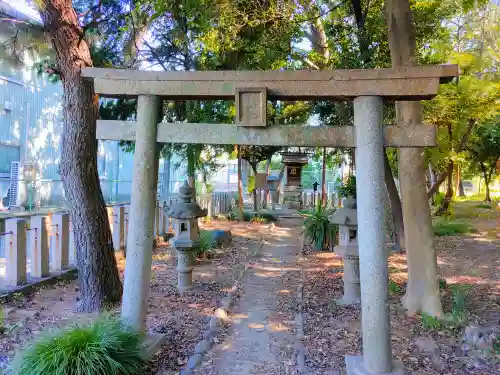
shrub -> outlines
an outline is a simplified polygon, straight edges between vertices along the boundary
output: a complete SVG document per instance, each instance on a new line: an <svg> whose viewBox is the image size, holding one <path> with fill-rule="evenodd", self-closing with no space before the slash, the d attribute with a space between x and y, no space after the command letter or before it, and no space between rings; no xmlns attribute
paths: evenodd
<svg viewBox="0 0 500 375"><path fill-rule="evenodd" d="M329 223L328 216L332 213L326 207L319 204L310 215L305 220L303 226L303 234L306 240L308 240L319 249L325 249L335 241L336 235L335 227Z"/></svg>
<svg viewBox="0 0 500 375"><path fill-rule="evenodd" d="M475 229L471 227L467 224L463 222L445 219L440 219L434 222L433 228L435 235L440 236L449 236L453 235L466 233L473 232Z"/></svg>
<svg viewBox="0 0 500 375"><path fill-rule="evenodd" d="M250 194L252 194L254 191L256 187L255 181L255 177L256 176L252 175L248 177L247 192Z"/></svg>
<svg viewBox="0 0 500 375"><path fill-rule="evenodd" d="M265 218L257 215L256 215L252 217L250 221L252 223L258 223L263 224L268 222Z"/></svg>
<svg viewBox="0 0 500 375"><path fill-rule="evenodd" d="M447 287L447 283L445 279L441 279L440 277L439 282L439 289L441 290L445 290Z"/></svg>
<svg viewBox="0 0 500 375"><path fill-rule="evenodd" d="M439 192L435 194L434 199L434 206L438 206L438 207L442 205L445 199L445 194L441 192Z"/></svg>
<svg viewBox="0 0 500 375"><path fill-rule="evenodd" d="M352 175L350 176L349 176L346 182L337 187L337 189L336 189L338 193L341 197L351 197L356 198L356 177Z"/></svg>
<svg viewBox="0 0 500 375"><path fill-rule="evenodd" d="M206 252L214 247L213 239L211 231L201 230L198 242L198 245L196 249L195 256L198 257L202 255Z"/></svg>
<svg viewBox="0 0 500 375"><path fill-rule="evenodd" d="M53 332L37 339L30 345L17 354L12 365L12 375L106 375L110 374L121 375L138 375L144 373L144 366L147 362L141 334L132 331L116 320L106 317L97 320L87 325L79 325Z"/></svg>

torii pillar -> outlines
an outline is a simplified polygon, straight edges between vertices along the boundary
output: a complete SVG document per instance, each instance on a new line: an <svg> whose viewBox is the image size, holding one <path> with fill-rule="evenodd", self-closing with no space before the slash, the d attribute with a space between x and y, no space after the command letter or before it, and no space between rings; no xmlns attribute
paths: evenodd
<svg viewBox="0 0 500 375"><path fill-rule="evenodd" d="M159 157L157 143L157 125L161 119L162 102L160 97L151 95L139 95L137 107L137 122L131 200L128 228L127 249L127 257L124 282L121 319L133 328L142 332L145 328L147 305L150 284L153 246Z"/></svg>

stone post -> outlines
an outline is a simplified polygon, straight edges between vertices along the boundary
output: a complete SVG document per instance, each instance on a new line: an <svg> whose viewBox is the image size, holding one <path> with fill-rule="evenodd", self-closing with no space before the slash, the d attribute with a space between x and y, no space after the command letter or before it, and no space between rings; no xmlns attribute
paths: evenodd
<svg viewBox="0 0 500 375"><path fill-rule="evenodd" d="M49 276L49 242L46 224L46 218L42 216L32 216L30 220L30 230L29 238L31 258L31 276L39 278Z"/></svg>
<svg viewBox="0 0 500 375"><path fill-rule="evenodd" d="M122 309L121 317L124 322L140 332L145 330L145 321L151 274L152 253L154 236L154 227L159 157L159 151L156 143L157 133L157 125L161 119L162 103L160 98L152 95L139 95L137 109L137 122L132 186L131 203L128 217L127 258L125 273Z"/></svg>
<svg viewBox="0 0 500 375"><path fill-rule="evenodd" d="M113 206L112 209L113 214L112 231L113 244L115 252L124 252L124 214L125 210L123 206Z"/></svg>
<svg viewBox="0 0 500 375"><path fill-rule="evenodd" d="M51 246L52 268L57 271L60 271L67 268L69 263L69 215L65 213L56 213L52 215L52 227Z"/></svg>
<svg viewBox="0 0 500 375"><path fill-rule="evenodd" d="M360 265L362 322L363 356L346 356L347 374L360 374L373 375L402 373L399 365L395 368L392 357L389 308L388 301L388 266L385 245L385 236L383 203L385 191L384 181L383 142L383 107L382 98L372 96L356 97L354 103L354 116L356 147L357 180L356 189L357 194L358 242L360 250Z"/></svg>
<svg viewBox="0 0 500 375"><path fill-rule="evenodd" d="M26 282L27 278L27 271L26 267L27 263L26 244L26 224L24 219L6 219L5 223L4 242L5 246L6 268L6 273L5 282L9 285L19 285Z"/></svg>

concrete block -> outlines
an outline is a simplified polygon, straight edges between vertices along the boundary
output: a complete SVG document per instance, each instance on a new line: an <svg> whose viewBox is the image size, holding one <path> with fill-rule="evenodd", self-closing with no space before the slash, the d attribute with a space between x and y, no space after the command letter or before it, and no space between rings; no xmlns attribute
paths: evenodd
<svg viewBox="0 0 500 375"><path fill-rule="evenodd" d="M26 263L26 222L22 219L7 219L5 222L5 239L4 237L6 262L6 275L5 280L8 285L19 285L25 283L27 278Z"/></svg>
<svg viewBox="0 0 500 375"><path fill-rule="evenodd" d="M57 213L52 215L52 233L50 246L52 261L52 269L59 271L67 268L69 263L69 215L65 213Z"/></svg>
<svg viewBox="0 0 500 375"><path fill-rule="evenodd" d="M31 256L31 276L39 278L49 276L49 240L46 225L46 217L40 216L32 216L30 220L30 231L28 236L29 240L29 249Z"/></svg>

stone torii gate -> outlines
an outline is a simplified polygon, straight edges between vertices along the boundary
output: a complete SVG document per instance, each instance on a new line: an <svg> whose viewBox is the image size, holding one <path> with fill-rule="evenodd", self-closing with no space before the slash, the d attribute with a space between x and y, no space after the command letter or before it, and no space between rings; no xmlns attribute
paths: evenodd
<svg viewBox="0 0 500 375"><path fill-rule="evenodd" d="M314 71L253 71L158 72L89 68L83 69L82 76L94 81L95 93L108 97L138 97L137 121L98 120L97 125L97 139L136 141L134 166L122 313L122 318L137 329L144 330L151 270L158 163L158 143L187 143L356 148L358 213L362 320L363 356L345 358L349 374L403 374L402 364L393 362L392 355L388 298L388 266L385 245L384 216L384 147L424 147L436 145L436 130L432 124L397 124L393 126L383 126L383 100L426 100L436 95L440 83L447 82L458 74L457 66L408 67L393 69ZM275 125L266 127L266 99L293 100L354 100L354 126L334 127L310 127L299 125ZM162 123L162 99L190 100L235 99L236 107L235 124Z"/></svg>

